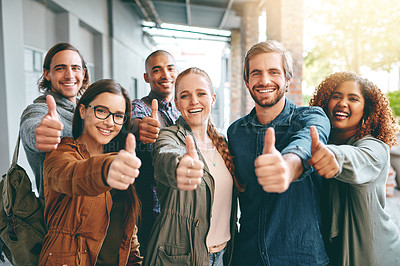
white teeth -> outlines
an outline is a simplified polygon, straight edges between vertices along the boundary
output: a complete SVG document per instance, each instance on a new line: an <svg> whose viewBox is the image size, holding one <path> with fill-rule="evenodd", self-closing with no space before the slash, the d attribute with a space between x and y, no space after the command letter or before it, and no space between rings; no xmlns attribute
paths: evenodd
<svg viewBox="0 0 400 266"><path fill-rule="evenodd" d="M335 115L340 116L344 116L348 117L349 115L347 113L341 112L335 112Z"/></svg>
<svg viewBox="0 0 400 266"><path fill-rule="evenodd" d="M75 83L63 83L64 86L71 86L75 85Z"/></svg>
<svg viewBox="0 0 400 266"><path fill-rule="evenodd" d="M168 86L172 83L168 82L163 82L165 83L161 83L161 85L166 86Z"/></svg>
<svg viewBox="0 0 400 266"><path fill-rule="evenodd" d="M197 113L202 111L202 109L200 108L198 109L194 109L187 111L190 113Z"/></svg>
<svg viewBox="0 0 400 266"><path fill-rule="evenodd" d="M106 130L102 129L99 128L100 133L101 132L110 134L112 132L110 130Z"/></svg>
<svg viewBox="0 0 400 266"><path fill-rule="evenodd" d="M275 91L272 89L273 90L270 89L268 90L259 90L260 93L269 93Z"/></svg>

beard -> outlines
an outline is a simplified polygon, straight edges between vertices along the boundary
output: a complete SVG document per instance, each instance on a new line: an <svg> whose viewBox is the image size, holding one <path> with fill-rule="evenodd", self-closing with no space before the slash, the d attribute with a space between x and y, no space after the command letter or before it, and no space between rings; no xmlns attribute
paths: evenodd
<svg viewBox="0 0 400 266"><path fill-rule="evenodd" d="M256 88L266 88L263 86L258 86L256 85L251 88L253 89L249 89L250 94L254 101L261 107L271 107L278 103L282 98L285 94L285 90L281 89L281 87L277 86L277 88L274 92L273 96L266 98L257 98L257 96L254 91L255 91Z"/></svg>

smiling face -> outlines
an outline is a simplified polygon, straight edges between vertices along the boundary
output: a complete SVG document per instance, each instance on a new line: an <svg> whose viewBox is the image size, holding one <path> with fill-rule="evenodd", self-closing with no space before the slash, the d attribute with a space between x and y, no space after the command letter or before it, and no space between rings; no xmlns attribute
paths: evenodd
<svg viewBox="0 0 400 266"><path fill-rule="evenodd" d="M339 132L347 139L351 138L357 131L362 122L362 120L364 113L365 100L363 96L358 83L354 81L345 81L338 85L338 86L332 93L329 100L328 105L328 114L334 131Z"/></svg>
<svg viewBox="0 0 400 266"><path fill-rule="evenodd" d="M98 152L102 153L103 146L111 141L120 132L122 125L115 124L113 118L113 114L104 120L102 120L96 117L93 108L87 107L80 105L79 108L81 118L84 120L84 128L82 133L78 140L86 145L91 154L94 154ZM96 96L89 104L91 106L101 106L106 108L113 113L120 113L124 114L125 112L126 105L124 97L121 95L105 92Z"/></svg>
<svg viewBox="0 0 400 266"><path fill-rule="evenodd" d="M160 97L168 101L172 99L173 95L175 82L177 74L177 71L174 58L170 55L161 53L161 54L148 58L146 66L146 72L144 76L145 81L150 84L151 90L155 93Z"/></svg>
<svg viewBox="0 0 400 266"><path fill-rule="evenodd" d="M249 78L248 82L245 82L248 89L255 103L261 107L270 107L284 100L283 98L286 88L290 84L290 80L286 80L282 62L282 58L280 54L272 52L273 53L263 53L255 55L249 59Z"/></svg>
<svg viewBox="0 0 400 266"><path fill-rule="evenodd" d="M183 118L193 130L196 129L206 129L208 121L212 106L216 99L216 95L211 93L211 85L202 75L190 73L182 77L176 89L176 96L175 100L177 109L181 112Z"/></svg>
<svg viewBox="0 0 400 266"><path fill-rule="evenodd" d="M51 82L51 91L55 92L61 95L71 101L75 103L77 94L83 83L85 74L85 70L82 65L82 60L78 53L74 51L70 50L64 50L55 54L51 61L49 70L45 69L43 73L45 79Z"/></svg>

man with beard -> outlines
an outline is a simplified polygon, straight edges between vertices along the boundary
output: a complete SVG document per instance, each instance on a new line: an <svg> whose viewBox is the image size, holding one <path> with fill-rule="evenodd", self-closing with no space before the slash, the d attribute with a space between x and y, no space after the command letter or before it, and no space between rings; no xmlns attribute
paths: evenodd
<svg viewBox="0 0 400 266"><path fill-rule="evenodd" d="M310 126L315 125L318 129L320 141L326 143L330 130L330 124L322 109L311 107L299 107L284 96L293 78L292 58L288 50L276 41L266 41L254 45L246 54L244 65L244 81L255 103L255 107L249 114L233 123L228 130L228 138L231 152L235 159L236 172L241 183L245 185L245 190L239 197L241 211L240 224L240 231L235 242L234 265L326 265L329 260L326 254L320 228L320 199L321 179L312 173L313 169L306 163L311 156Z"/></svg>

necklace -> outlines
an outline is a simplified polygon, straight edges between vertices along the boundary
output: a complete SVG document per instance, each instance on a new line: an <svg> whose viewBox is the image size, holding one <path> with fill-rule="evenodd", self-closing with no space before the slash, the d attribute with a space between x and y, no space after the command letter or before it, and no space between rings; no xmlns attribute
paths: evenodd
<svg viewBox="0 0 400 266"><path fill-rule="evenodd" d="M216 148L214 147L211 149L204 148L199 148L206 160L211 163L215 168L216 166L216 162L215 158L216 154Z"/></svg>

